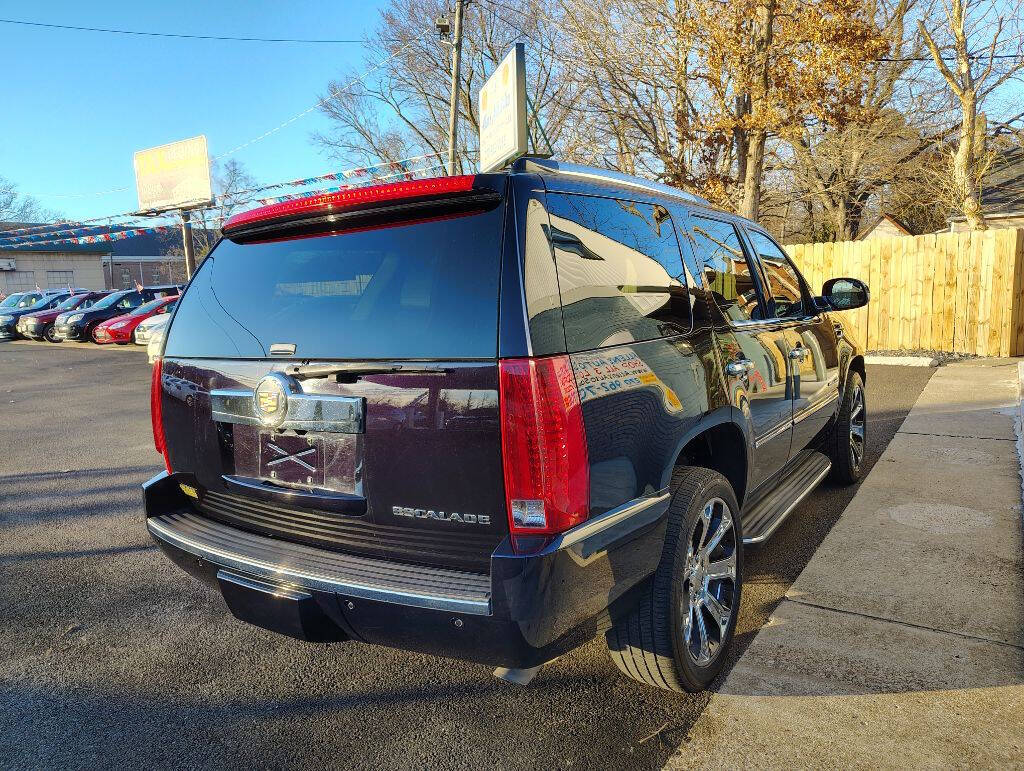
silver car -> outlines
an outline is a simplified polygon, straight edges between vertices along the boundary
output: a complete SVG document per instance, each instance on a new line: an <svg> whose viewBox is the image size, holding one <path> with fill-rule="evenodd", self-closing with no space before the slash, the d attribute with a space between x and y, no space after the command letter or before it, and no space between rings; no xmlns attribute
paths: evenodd
<svg viewBox="0 0 1024 771"><path fill-rule="evenodd" d="M159 314L146 319L139 324L134 333L134 342L139 345L148 345L155 331L165 327L170 318L170 314Z"/></svg>

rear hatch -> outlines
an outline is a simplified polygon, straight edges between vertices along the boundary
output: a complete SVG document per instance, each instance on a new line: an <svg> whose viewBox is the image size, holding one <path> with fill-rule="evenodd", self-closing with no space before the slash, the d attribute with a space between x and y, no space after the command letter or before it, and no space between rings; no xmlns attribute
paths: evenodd
<svg viewBox="0 0 1024 771"><path fill-rule="evenodd" d="M226 236L205 259L179 303L167 334L161 381L163 423L169 467L195 477L203 515L245 530L343 552L486 572L491 554L508 532L503 485L497 361L499 288L506 175L442 179L439 186L406 183L274 207L243 215L225 227Z"/></svg>

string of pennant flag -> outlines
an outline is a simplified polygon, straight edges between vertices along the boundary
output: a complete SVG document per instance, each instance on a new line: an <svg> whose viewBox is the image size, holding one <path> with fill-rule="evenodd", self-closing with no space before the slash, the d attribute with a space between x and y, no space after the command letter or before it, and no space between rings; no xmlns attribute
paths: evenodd
<svg viewBox="0 0 1024 771"><path fill-rule="evenodd" d="M443 168L441 163L423 165L424 161L436 158L438 153L406 159L261 186L233 193L218 200L212 208L225 205L235 206L251 202L264 205L301 198L311 195L342 191L348 189L403 179L410 180L420 175ZM165 232L179 228L179 223L157 224L138 222L138 214L115 215L78 222L65 222L0 231L0 249L14 247L69 244L88 245L122 240L141 235ZM241 196L289 186L304 187L321 181L338 179L355 180L346 184L263 198L240 198ZM128 216L132 217L137 221L114 224L113 220ZM203 213L204 221L218 220L219 216ZM90 224L99 222L107 224Z"/></svg>
<svg viewBox="0 0 1024 771"><path fill-rule="evenodd" d="M137 236L167 232L181 227L178 223L155 225L151 224L125 223L117 225L89 225L66 223L67 227L54 229L50 224L48 232L15 235L16 231L0 231L0 249L30 246L55 245L91 245L123 240ZM415 179L418 175L444 168L441 163L415 168L409 162L421 162L437 154L383 164L265 186L244 191L249 193L281 187L286 185L303 186L327 179L356 179L354 183L307 190L298 193L262 198L231 201L233 205L256 201L260 206L297 199L313 195L329 193L390 181ZM201 224L220 221L220 215L204 213ZM114 217L102 218L109 221ZM391 173L380 174L383 170Z"/></svg>
<svg viewBox="0 0 1024 771"><path fill-rule="evenodd" d="M288 194L267 198L258 199L258 203L264 205L307 197L312 194L318 194L334 192L338 192L359 187L360 185L348 184L318 189L313 191L305 191L300 193ZM377 177L368 181L371 183L376 182L401 175L405 180L411 180L416 178L416 174L439 169L444 168L444 164L435 164L435 165L422 168L415 173L407 171L382 177Z"/></svg>
<svg viewBox="0 0 1024 771"><path fill-rule="evenodd" d="M229 204L235 205L256 200L262 204L283 200L291 200L316 192L330 192L383 181L400 177L411 179L424 172L443 168L443 164L423 165L426 161L438 157L440 153L432 153L404 159L264 185L232 192L217 199L212 208ZM14 228L0 228L0 242L9 243L27 242L42 243L41 239L51 239L54 235L77 233L76 238L83 238L89 235L101 235L86 232L92 230L97 231L112 227L114 220L139 220L138 212L121 213L77 221L67 221ZM288 187L307 187L325 181L356 180L353 184L273 198L256 199L253 194ZM153 227L165 230L177 226L177 224L133 229L151 233ZM124 226L136 223L119 223Z"/></svg>
<svg viewBox="0 0 1024 771"><path fill-rule="evenodd" d="M260 186L244 190L233 192L225 197L233 198L238 196L286 187L303 187L334 180L360 180L399 176L407 174L411 177L428 169L420 167L423 162L438 157L440 153L431 153L391 162L383 162L379 164L329 173L312 177L297 179ZM434 164L429 169L437 168L441 164Z"/></svg>

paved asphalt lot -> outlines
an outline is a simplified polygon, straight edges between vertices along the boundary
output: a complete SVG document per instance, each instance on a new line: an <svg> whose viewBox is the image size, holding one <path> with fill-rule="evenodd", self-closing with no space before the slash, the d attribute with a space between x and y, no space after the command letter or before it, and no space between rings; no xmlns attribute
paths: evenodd
<svg viewBox="0 0 1024 771"><path fill-rule="evenodd" d="M620 676L598 640L548 666L527 689L495 680L484 667L358 644L313 645L286 639L234 621L217 596L170 564L151 544L143 523L139 485L161 467L152 443L148 411L149 368L141 351L3 342L0 359L0 767L169 766L288 767L544 767L658 768L685 737L709 698L648 690ZM765 548L749 553L736 656L750 641L853 496L853 490L822 487L803 503ZM931 375L928 369L873 367L868 372L870 432L869 464L874 463Z"/></svg>

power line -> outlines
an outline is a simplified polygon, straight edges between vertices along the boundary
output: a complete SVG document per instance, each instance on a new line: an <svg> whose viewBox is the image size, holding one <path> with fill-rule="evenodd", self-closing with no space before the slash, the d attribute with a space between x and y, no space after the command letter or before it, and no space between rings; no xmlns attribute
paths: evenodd
<svg viewBox="0 0 1024 771"><path fill-rule="evenodd" d="M0 19L0 23L33 27L64 30L151 37L242 42L309 44L363 44L367 41L361 39L304 39L282 38L244 37L210 35L201 35L134 30L78 26L10 19Z"/></svg>
<svg viewBox="0 0 1024 771"><path fill-rule="evenodd" d="M318 193L362 187L368 184L382 184L396 177L423 174L445 168L443 164L419 165L437 157L441 153L431 153L390 161L381 161L375 164L331 172L313 177L295 179L261 185L251 188L223 193L216 197L210 208L197 210L205 218L216 217L205 212L225 206L236 207L255 202L262 204L284 200L291 200ZM172 212L158 213L149 219L137 212L125 212L76 221L66 221L26 226L18 228L0 227L0 249L54 243L50 238L74 232L89 230L101 231L113 229L127 230L163 226L154 222L173 216ZM329 180L351 180L339 186L310 190L266 198L257 195L273 189L285 187L308 187ZM114 223L115 219L126 219L131 221Z"/></svg>
<svg viewBox="0 0 1024 771"><path fill-rule="evenodd" d="M296 121L315 111L323 105L337 98L375 72L400 55L416 41L412 39L385 59L354 78L342 87L333 91L309 107L261 134L227 151L213 157L211 161L215 162L266 138L276 133ZM118 188L80 193L43 193L27 192L19 194L29 197L44 198L81 198L106 195L129 190L131 186L124 186Z"/></svg>
<svg viewBox="0 0 1024 771"><path fill-rule="evenodd" d="M277 132L336 98L354 86L362 82L366 77L382 68L388 63L398 57L416 41L410 40L388 57L351 80L344 86L336 91L333 91L308 108L286 120L273 128L233 148L214 157L212 161L217 161L265 138Z"/></svg>

